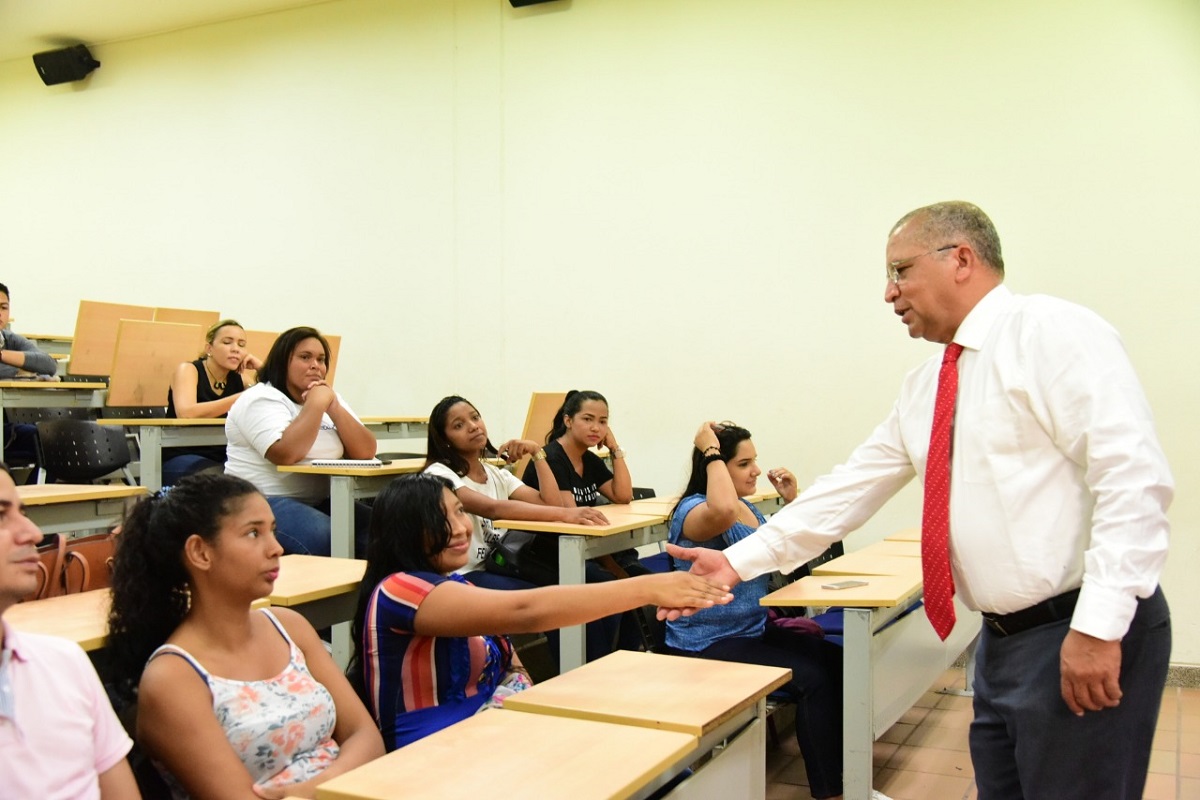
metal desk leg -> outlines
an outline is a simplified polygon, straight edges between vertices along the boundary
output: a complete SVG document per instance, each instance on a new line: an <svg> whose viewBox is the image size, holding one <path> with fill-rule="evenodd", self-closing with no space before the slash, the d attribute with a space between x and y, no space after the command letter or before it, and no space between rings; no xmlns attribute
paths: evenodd
<svg viewBox="0 0 1200 800"><path fill-rule="evenodd" d="M355 558L354 545L354 478L347 476L331 476L330 512L331 520L331 531L330 554L334 557Z"/></svg>
<svg viewBox="0 0 1200 800"><path fill-rule="evenodd" d="M162 428L151 425L142 427L138 432L140 459L140 483L151 492L157 491L162 488Z"/></svg>
<svg viewBox="0 0 1200 800"><path fill-rule="evenodd" d="M585 537L566 535L559 535L558 540L559 566L559 585L579 585L585 583ZM560 628L560 674L583 665L586 659L585 640L585 626L579 625Z"/></svg>
<svg viewBox="0 0 1200 800"><path fill-rule="evenodd" d="M874 707L872 669L872 608L844 608L843 694L844 700L843 769L844 795L847 800L870 800L873 775Z"/></svg>

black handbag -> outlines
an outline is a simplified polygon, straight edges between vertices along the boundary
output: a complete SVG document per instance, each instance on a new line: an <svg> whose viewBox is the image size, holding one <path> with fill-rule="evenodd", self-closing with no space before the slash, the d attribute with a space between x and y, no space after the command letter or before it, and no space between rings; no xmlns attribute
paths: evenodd
<svg viewBox="0 0 1200 800"><path fill-rule="evenodd" d="M495 574L521 579L540 586L558 584L558 553L556 536L516 530L510 530L489 552L484 563L485 570Z"/></svg>

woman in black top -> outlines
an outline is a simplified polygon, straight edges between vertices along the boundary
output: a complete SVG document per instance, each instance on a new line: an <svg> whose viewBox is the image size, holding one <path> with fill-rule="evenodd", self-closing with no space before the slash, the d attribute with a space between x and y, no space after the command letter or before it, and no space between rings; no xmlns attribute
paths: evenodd
<svg viewBox="0 0 1200 800"><path fill-rule="evenodd" d="M258 370L262 361L248 352L245 331L236 320L226 319L218 322L206 332L206 347L198 359L180 364L173 377L168 394L167 418L223 418L246 386L243 376L243 369ZM170 486L186 475L224 465L225 449L222 445L190 448L168 448L163 451L163 485Z"/></svg>
<svg viewBox="0 0 1200 800"><path fill-rule="evenodd" d="M596 506L602 496L612 503L623 504L633 500L632 482L623 451L617 443L615 436L608 424L609 413L606 399L598 391L568 391L563 405L558 411L545 448L546 459L564 496L565 506ZM608 448L613 466L611 471L603 460L588 449L600 445ZM522 479L527 484L537 489L538 481L532 460L527 466Z"/></svg>

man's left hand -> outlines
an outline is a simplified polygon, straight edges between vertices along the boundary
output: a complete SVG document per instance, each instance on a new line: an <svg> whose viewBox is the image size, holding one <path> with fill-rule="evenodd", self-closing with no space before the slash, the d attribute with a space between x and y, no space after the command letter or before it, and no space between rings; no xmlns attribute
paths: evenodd
<svg viewBox="0 0 1200 800"><path fill-rule="evenodd" d="M1119 681L1121 661L1121 642L1101 640L1072 629L1068 633L1062 645L1060 654L1061 688L1062 697L1072 712L1080 717L1087 711L1096 711L1117 706L1122 696Z"/></svg>

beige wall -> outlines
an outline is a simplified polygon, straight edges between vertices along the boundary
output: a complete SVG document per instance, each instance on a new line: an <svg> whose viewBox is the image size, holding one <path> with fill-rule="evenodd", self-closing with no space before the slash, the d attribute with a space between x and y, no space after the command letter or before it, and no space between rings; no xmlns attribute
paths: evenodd
<svg viewBox="0 0 1200 800"><path fill-rule="evenodd" d="M338 386L361 413L427 413L439 396L456 391L475 400L501 439L520 429L529 391L590 387L606 392L637 483L670 493L680 488L690 435L702 418L732 418L753 429L765 466L791 465L804 483L842 459L887 411L903 374L934 350L911 341L881 301L883 236L900 213L937 199L970 198L990 212L1001 231L1013 290L1058 294L1095 308L1121 330L1149 394L1178 483L1172 558L1164 581L1176 613L1176 663L1200 663L1196 535L1200 528L1195 413L1200 396L1194 351L1200 244L1200 7L1190 0L963 1L787 0L569 0L519 11L499 0L343 1L91 49L104 64L84 86L43 87L28 60L0 63L0 279L12 286L19 331L68 332L78 298L219 309L260 330L312 323L344 336ZM916 521L919 497L911 487L849 544Z"/></svg>

